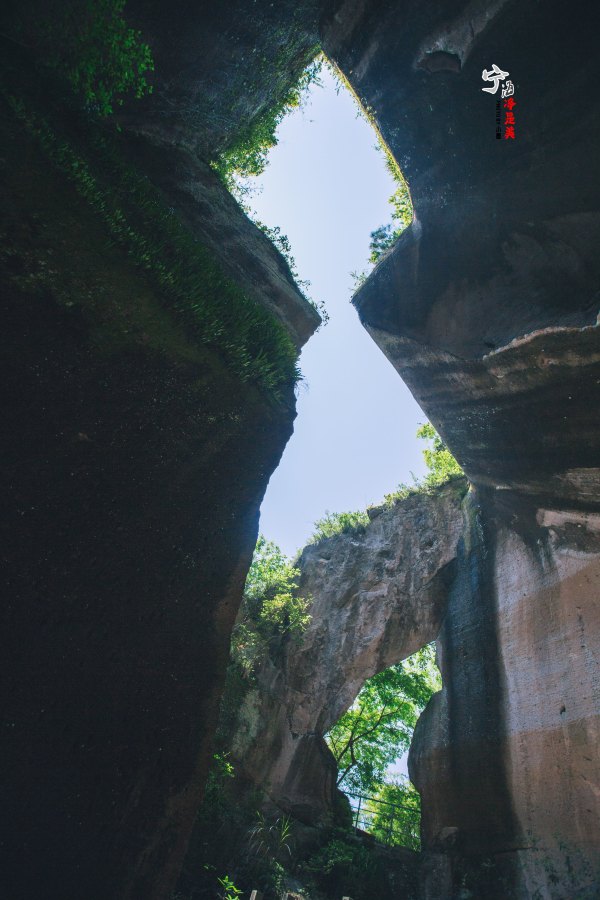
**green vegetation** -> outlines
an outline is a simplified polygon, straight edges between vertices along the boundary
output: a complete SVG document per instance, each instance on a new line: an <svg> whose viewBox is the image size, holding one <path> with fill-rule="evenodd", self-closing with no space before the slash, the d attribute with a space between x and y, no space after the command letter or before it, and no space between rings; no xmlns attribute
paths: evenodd
<svg viewBox="0 0 600 900"><path fill-rule="evenodd" d="M413 215L413 209L408 186L395 160L380 136L380 149L384 153L386 161L386 167L398 186L388 200L392 209L391 216L392 222L378 228L371 233L369 262L373 264L377 263L411 222Z"/></svg>
<svg viewBox="0 0 600 900"><path fill-rule="evenodd" d="M355 102L357 113L369 123L376 135L376 149L384 155L386 167L397 186L389 199L391 207L391 223L383 225L371 232L369 263L376 264L410 223L413 216L413 208L408 185L396 161L386 143L379 129L373 110L358 97L349 81L333 62L323 56L324 63L336 81L338 90L345 89L350 93ZM356 289L367 279L368 271L351 273L354 280Z"/></svg>
<svg viewBox="0 0 600 900"><path fill-rule="evenodd" d="M331 837L307 860L303 867L303 872L309 876L320 890L326 892L327 896L338 898L344 894L351 896L355 900L371 900L390 896L391 885L389 875L382 860L377 858L371 848L367 847L350 833L340 830L332 831Z"/></svg>
<svg viewBox="0 0 600 900"><path fill-rule="evenodd" d="M379 842L394 846L404 846L414 850L420 850L420 826L421 810L420 795L408 780L395 779L380 786L374 798L376 802L367 803L367 813L371 819L369 831Z"/></svg>
<svg viewBox="0 0 600 900"><path fill-rule="evenodd" d="M309 540L309 543L315 543L340 533L351 533L358 534L363 533L369 522L369 518L366 511L352 511L354 512L333 513L327 512L325 516L315 522L315 530Z"/></svg>
<svg viewBox="0 0 600 900"><path fill-rule="evenodd" d="M246 676L251 675L269 652L269 648L280 645L282 637L298 639L310 622L309 606L311 601L298 595L297 590L300 571L292 565L275 543L267 541L261 534L258 539L250 569L247 578L239 615L232 636L231 650L233 662L238 665Z"/></svg>
<svg viewBox="0 0 600 900"><path fill-rule="evenodd" d="M60 0L51 4L36 2L22 6L9 26L14 36L26 41L35 51L38 64L52 70L68 83L74 94L88 111L103 117L112 114L116 105L122 105L128 95L139 99L153 90L145 75L155 69L150 48L142 39L141 34L130 27L124 17L125 0Z"/></svg>
<svg viewBox="0 0 600 900"><path fill-rule="evenodd" d="M226 754L216 754L207 783L204 802L199 811L188 856L183 870L175 897L181 900L195 900L247 896L253 887L263 891L268 900L277 900L281 895L285 873L284 863L289 863L290 847L293 837L290 820L286 817L266 819L258 810L265 799L260 792L242 787L235 777L233 768L226 760Z"/></svg>
<svg viewBox="0 0 600 900"><path fill-rule="evenodd" d="M121 247L135 265L150 276L159 288L162 302L191 333L196 341L216 348L223 354L230 369L243 381L255 381L272 399L281 400L286 387L294 384L300 376L296 363L297 352L285 328L268 311L245 295L238 286L224 275L206 247L198 243L178 217L166 207L158 192L126 163L119 149L118 137L80 129L76 142L65 128L60 136L56 128L15 94L0 86L0 91L9 105L57 169L66 175L104 224L110 241Z"/></svg>
<svg viewBox="0 0 600 900"><path fill-rule="evenodd" d="M289 239L281 230L280 226L269 227L253 216L252 211L244 202L240 201L242 206L248 215L253 219L254 223L269 239L280 253L285 259L287 263L294 281L307 301L317 310L322 320L322 324L326 324L330 320L323 301L315 301L308 295L308 289L311 281L300 279L295 260Z"/></svg>
<svg viewBox="0 0 600 900"><path fill-rule="evenodd" d="M48 57L48 64L65 75L77 95L82 98L87 108L103 116L111 115L115 105L122 105L126 96L131 95L138 99L152 91L145 74L155 69L149 46L141 40L141 34L130 28L123 16L125 0L79 0L64 5L59 19L49 20L46 24L51 50Z"/></svg>
<svg viewBox="0 0 600 900"><path fill-rule="evenodd" d="M419 493L427 493L448 482L453 478L465 474L441 438L430 423L426 423L417 430L417 437L426 441L433 441L432 445L422 450L428 472L420 481L415 478L413 485L400 484L397 489L384 497L384 506L391 507L397 502ZM329 512L315 523L315 529L307 543L315 543L341 533L359 534L363 533L370 520L368 511L351 511L353 512L333 513Z"/></svg>
<svg viewBox="0 0 600 900"><path fill-rule="evenodd" d="M410 782L388 779L387 770L409 747L417 719L434 692L441 688L441 678L435 663L434 645L428 645L403 662L389 668L367 680L352 706L325 737L338 765L337 786L350 795L372 798L361 802L360 826L373 834L383 843L398 844L419 850L420 798Z"/></svg>
<svg viewBox="0 0 600 900"><path fill-rule="evenodd" d="M149 48L123 18L124 0L55 0L50 4L34 0L4 20L13 47L3 61L0 94L36 141L48 159L70 181L106 229L108 245L119 247L154 287L163 307L193 342L219 350L229 370L243 381L255 383L269 399L279 403L290 397L290 390L300 377L295 346L284 325L223 273L212 253L200 244L173 210L166 206L159 192L125 160L121 139L114 129L98 128L94 118L107 115L129 95L138 97L151 90L145 78L153 66ZM76 109L84 106L85 116Z"/></svg>
<svg viewBox="0 0 600 900"><path fill-rule="evenodd" d="M421 480L415 479L412 485L401 483L397 489L384 497L384 505L390 506L410 496L420 493L428 493L458 477L464 477L464 473L459 464L452 454L447 446L431 424L427 422L419 427L416 433L417 438L427 441L432 441L432 445L428 446L422 451L428 471Z"/></svg>
<svg viewBox="0 0 600 900"><path fill-rule="evenodd" d="M282 96L276 100L237 135L234 143L223 151L212 164L230 190L235 194L239 193L238 179L260 175L267 165L269 152L277 143L276 129L283 119L292 109L300 107L310 86L317 82L321 67L321 59L316 59L303 71L295 84ZM316 47L313 54L319 52Z"/></svg>
<svg viewBox="0 0 600 900"><path fill-rule="evenodd" d="M227 871L227 878L245 891L257 887L273 900L281 896L286 869L291 864L294 839L293 823L288 816L268 816L261 811L265 798L261 791L249 789L236 778L234 768L228 760L228 754L238 722L240 709L254 688L254 675L269 654L278 655L287 641L298 640L310 621L309 608L310 598L301 598L297 593L299 573L276 545L260 535L258 539L245 587L240 613L232 635L231 654L216 740L218 748L208 780L203 805L200 809L189 859L194 860L194 870L185 869L179 889L179 897L214 898L220 888L224 891L222 872Z"/></svg>
<svg viewBox="0 0 600 900"><path fill-rule="evenodd" d="M409 747L416 720L434 692L441 687L433 646L428 645L408 659L381 672L367 680L351 708L342 716L326 737L338 765L337 786L348 792L373 795L384 781L387 768Z"/></svg>
<svg viewBox="0 0 600 900"><path fill-rule="evenodd" d="M284 850L291 858L292 820L287 814L269 822L262 812L258 811L256 815L256 822L250 832L250 847L259 856L278 858Z"/></svg>
<svg viewBox="0 0 600 900"><path fill-rule="evenodd" d="M237 900L242 894L242 892L226 874L223 878L218 878L218 883L222 892L220 895L221 900Z"/></svg>
<svg viewBox="0 0 600 900"><path fill-rule="evenodd" d="M432 441L432 446L425 448L423 454L428 470L424 482L429 488L445 483L453 477L463 475L462 469L430 422L420 425L416 435L421 439Z"/></svg>
<svg viewBox="0 0 600 900"><path fill-rule="evenodd" d="M310 62L294 85L244 129L237 136L234 144L224 150L211 164L243 209L287 261L292 277L305 298L320 314L323 324L327 324L329 317L323 302L316 302L308 295L309 281L300 279L289 239L279 226L270 227L259 220L248 201L254 190L249 180L262 174L268 164L268 153L278 142L276 131L283 119L293 110L302 106L306 99L311 85L319 83L319 75L324 61L320 55ZM315 47L313 53L317 54L319 48Z"/></svg>

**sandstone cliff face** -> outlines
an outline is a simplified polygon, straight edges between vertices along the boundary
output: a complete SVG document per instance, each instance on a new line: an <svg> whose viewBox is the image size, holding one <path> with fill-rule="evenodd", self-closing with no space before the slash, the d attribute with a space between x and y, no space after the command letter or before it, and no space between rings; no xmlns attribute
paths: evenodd
<svg viewBox="0 0 600 900"><path fill-rule="evenodd" d="M597 781L599 760L593 750L598 734L598 664L594 649L597 624L598 568L597 515L543 510L515 496L501 499L485 491L470 496L471 514L439 644L444 690L435 696L418 723L408 768L423 797L424 887L425 897L452 896L462 885L474 896L506 896L595 897L598 883Z"/></svg>
<svg viewBox="0 0 600 900"><path fill-rule="evenodd" d="M423 886L426 897L593 897L600 891L597 727L598 723L597 531L600 430L598 426L599 357L597 244L600 237L600 186L595 165L600 144L600 111L585 90L594 56L585 5L566 22L558 4L546 5L542 22L534 5L471 3L442 11L434 6L380 7L377 24L364 4L351 3L331 19L326 45L371 107L411 186L416 219L354 299L362 321L404 379L475 485L439 643L445 684L418 724L410 768L424 799L424 846L430 855ZM496 141L480 72L494 63L509 70L515 85L516 140ZM556 107L566 112L557 135L553 122Z"/></svg>
<svg viewBox="0 0 600 900"><path fill-rule="evenodd" d="M259 504L291 432L296 405L292 384L285 385L279 403L235 375L219 351L198 341L135 257L113 243L99 210L90 206L43 150L34 130L44 121L59 140L77 139L77 127L33 75L26 51L6 45L2 63L0 202L3 223L0 262L3 316L3 603L2 704L4 721L0 895L13 898L168 898L177 879L210 761L230 637L257 534ZM231 199L204 161L179 149L168 156L160 146L123 132L120 148L134 170L154 182L174 216L179 216L239 289L275 313L299 348L320 320L294 285L286 263ZM35 126L27 128L6 99L22 90Z"/></svg>
<svg viewBox="0 0 600 900"><path fill-rule="evenodd" d="M597 243L600 237L600 185L595 164L600 146L600 114L587 91L595 58L586 5L566 23L559 4L546 5L542 23L536 6L473 3L450 6L349 2L323 20L323 44L370 108L410 184L416 219L357 294L355 303L364 324L406 382L465 469L474 487L465 504L463 531L457 543L438 644L444 683L419 722L410 759L411 774L423 796L423 893L426 898L595 897L600 889L599 769L597 749L599 694L598 656L599 364ZM516 87L516 142L494 140L494 105L482 91L481 72L496 62L509 70ZM284 802L303 795L299 782L287 787L280 770L270 783ZM278 678L291 685L295 677L293 666L272 680L274 694L285 695ZM348 623L351 635L372 620L373 610L366 602L364 624ZM307 662L293 650L289 657L306 676ZM287 746L282 755L293 772L301 771ZM553 124L557 105L561 111L560 135ZM330 583L344 585L339 565ZM340 601L334 592L324 620ZM301 700L301 725L311 720ZM339 665L349 670L341 644ZM353 572L354 562L338 561Z"/></svg>

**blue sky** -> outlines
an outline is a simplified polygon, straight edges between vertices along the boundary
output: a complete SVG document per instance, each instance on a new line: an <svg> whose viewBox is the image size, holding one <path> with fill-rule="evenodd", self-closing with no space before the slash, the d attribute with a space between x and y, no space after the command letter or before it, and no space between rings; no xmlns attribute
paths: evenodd
<svg viewBox="0 0 600 900"><path fill-rule="evenodd" d="M423 443L414 436L419 424L427 420L396 372L362 327L350 302L353 281L350 272L366 268L371 230L391 220L388 199L395 187L370 126L357 112L354 100L345 89L337 91L334 77L323 68L321 86L312 86L306 105L288 115L277 130L278 144L271 152L265 174L251 181L261 189L249 202L260 220L270 226L279 226L290 240L300 278L312 281L309 291L313 299L324 301L331 320L308 342L299 361L305 381L299 387L296 425L280 465L271 479L261 511L260 531L291 556L306 543L315 521L326 513L364 508L381 499L401 482L424 474Z"/></svg>

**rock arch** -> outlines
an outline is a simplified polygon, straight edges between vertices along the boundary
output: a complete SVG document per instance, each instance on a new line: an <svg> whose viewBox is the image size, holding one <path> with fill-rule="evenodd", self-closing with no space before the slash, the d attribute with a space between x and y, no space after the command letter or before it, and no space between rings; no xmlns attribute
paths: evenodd
<svg viewBox="0 0 600 900"><path fill-rule="evenodd" d="M258 677L258 688L247 697L233 751L241 770L256 783L260 784L277 804L309 823L330 819L334 805L331 755L322 737L351 705L367 678L404 659L437 637L442 623L463 525L461 498L465 489L464 479L459 479L434 493L413 496L390 508L370 509L371 521L362 533L341 534L305 548L300 558L300 593L313 599L310 623L299 644L288 642L280 665L267 660Z"/></svg>

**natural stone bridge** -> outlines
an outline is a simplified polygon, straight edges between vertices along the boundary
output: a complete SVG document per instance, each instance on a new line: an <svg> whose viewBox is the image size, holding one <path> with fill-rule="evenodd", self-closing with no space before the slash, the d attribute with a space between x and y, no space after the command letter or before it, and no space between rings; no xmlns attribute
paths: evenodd
<svg viewBox="0 0 600 900"><path fill-rule="evenodd" d="M533 896L550 882L556 896L594 896L597 847L594 823L597 662L588 645L588 634L596 629L600 541L600 516L573 512L560 514L472 487L463 500L464 481L459 479L431 495L423 494L371 512L372 520L363 533L338 535L306 548L300 559L302 592L313 597L312 621L299 646L289 643L281 663L266 662L241 711L233 751L241 772L266 790L278 805L304 822L329 821L335 808L336 766L322 737L354 700L364 681L436 638L444 689L433 697L419 721L409 757L409 770L422 795L424 857L421 864L424 897L451 897L452 885L460 877L479 896ZM569 815L572 809L588 809L588 819Z"/></svg>
<svg viewBox="0 0 600 900"><path fill-rule="evenodd" d="M299 644L288 641L280 665L267 659L258 677L257 689L246 696L233 746L234 757L244 773L265 788L273 799L296 817L311 823L329 818L334 806L335 763L322 737L351 705L366 679L401 660L437 638L445 614L449 587L463 527L461 497L465 490L465 479L460 479L431 496L425 494L409 498L392 508L370 509L372 520L363 534L341 534L305 548L299 560L301 595L312 597L311 621Z"/></svg>

